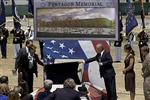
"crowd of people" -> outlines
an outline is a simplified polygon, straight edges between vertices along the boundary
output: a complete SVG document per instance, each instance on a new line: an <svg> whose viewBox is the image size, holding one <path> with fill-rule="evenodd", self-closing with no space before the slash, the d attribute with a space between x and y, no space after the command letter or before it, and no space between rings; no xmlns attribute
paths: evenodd
<svg viewBox="0 0 150 100"><path fill-rule="evenodd" d="M43 85L44 91L39 92L35 98L33 99L33 97L30 93L28 89L28 85L26 81L23 80L18 83L18 86L14 86L14 88L12 89L9 88L9 81L7 76L2 76L0 79L0 100L87 100L91 100L88 94L89 92L85 86L83 85L79 87L78 86L78 91L75 90L76 86L76 84L74 80L70 78L66 79L63 84L63 88L57 88L55 91L51 92L52 87L53 85L53 81L48 79L47 78L44 82L44 87Z"/></svg>
<svg viewBox="0 0 150 100"><path fill-rule="evenodd" d="M2 76L0 79L1 84L0 85L0 100L33 100L33 96L29 94L33 92L33 74L35 74L38 78L37 63L43 66L47 65L41 61L36 53L36 47L33 43L33 36L34 38L30 25L28 28L25 32L21 29L21 25L20 28L16 30L17 29L12 29L10 33L13 34L14 53L15 55L15 68L14 73L18 73L18 86L16 86L12 89L9 88L8 76ZM116 86L116 82L115 77L116 73L113 67L113 60L109 52L105 51L105 47L100 43L96 45L96 50L97 54L93 57L86 60L80 61L78 62L81 63L89 63L95 61L97 61L99 65L100 76L104 79L104 81L107 93L107 100L117 100ZM52 92L50 92L53 83L52 80L45 80L44 83L44 91L39 93L37 97L37 100L63 100L65 97L65 100L90 100L90 97L88 95L88 91L85 86L78 87L78 91L75 90L76 84L73 79L69 78L64 81L63 88L59 88ZM135 96L135 76L136 76L134 71L135 55L133 48L132 42L134 37L132 32L128 37L128 44L124 45L124 51L126 54L126 56L124 60L124 64L125 66L122 72L123 72L125 81L125 89L130 92L130 100L134 100ZM146 32L142 31L138 34L139 40L139 45L138 43L140 53L141 63L143 63L142 71L141 75L144 79L143 87L145 100L150 100L150 93L149 95L150 89L149 85L150 81L150 67L149 48L147 43L148 41L148 36ZM8 39L9 34L8 30L5 27L5 23L0 29L0 43L2 58L5 59L7 58L6 49L7 37ZM120 62L121 60L121 49L123 38L121 33L119 36L119 40L114 42L114 46L116 47L116 61L114 62ZM39 42L41 49L43 45L42 41L39 41ZM41 59L43 59L42 48L41 50ZM25 47L22 47L22 43L24 43L25 41Z"/></svg>

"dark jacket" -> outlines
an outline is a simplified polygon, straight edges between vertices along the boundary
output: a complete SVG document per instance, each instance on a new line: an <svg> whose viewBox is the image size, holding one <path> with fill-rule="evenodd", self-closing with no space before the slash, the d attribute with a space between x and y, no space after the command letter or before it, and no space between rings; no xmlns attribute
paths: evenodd
<svg viewBox="0 0 150 100"><path fill-rule="evenodd" d="M25 94L27 95L21 96L21 100L33 100L33 96L29 94Z"/></svg>
<svg viewBox="0 0 150 100"><path fill-rule="evenodd" d="M19 30L21 34L21 38L23 44L25 42L25 38L24 31L21 29L19 29Z"/></svg>
<svg viewBox="0 0 150 100"><path fill-rule="evenodd" d="M139 40L139 44L138 45L140 48L144 46L148 46L147 41L148 43L148 34L145 32L143 31L138 34Z"/></svg>
<svg viewBox="0 0 150 100"><path fill-rule="evenodd" d="M119 40L114 42L114 46L117 47L121 47L121 43L123 42L123 37L121 33L120 32Z"/></svg>
<svg viewBox="0 0 150 100"><path fill-rule="evenodd" d="M2 40L0 39L0 43L1 42L7 43L7 39L9 35L8 30L9 29L3 28L2 29L2 33L0 33L0 37L1 39L1 35L3 35L4 36Z"/></svg>
<svg viewBox="0 0 150 100"><path fill-rule="evenodd" d="M79 92L76 91L76 90L69 88L57 88L55 91L46 98L43 100L81 100L80 97Z"/></svg>
<svg viewBox="0 0 150 100"><path fill-rule="evenodd" d="M38 93L38 95L37 100L43 100L51 94L50 90L48 91L46 90L43 92Z"/></svg>
<svg viewBox="0 0 150 100"><path fill-rule="evenodd" d="M23 73L27 78L27 72L30 70L31 73L31 71L37 75L35 76L38 76L37 67L37 63L43 66L45 65L39 60L39 58L37 54L34 54L33 67L30 69L29 68L29 63L28 54L26 50L26 48L21 48L23 49L20 49L16 59L15 65L15 69L18 69L19 74L20 72L24 72Z"/></svg>
<svg viewBox="0 0 150 100"><path fill-rule="evenodd" d="M14 29L13 28L10 32L12 35L13 33L13 44L23 43L22 42L22 38L21 31Z"/></svg>
<svg viewBox="0 0 150 100"><path fill-rule="evenodd" d="M105 51L104 50L102 57L101 56L101 61L103 65L104 66L100 66L100 69L99 69L101 77L107 78L115 76L115 74L116 74L114 69L112 65L113 61L111 56L109 52ZM85 63L89 63L95 61L99 62L99 54L98 54L94 57L86 60Z"/></svg>

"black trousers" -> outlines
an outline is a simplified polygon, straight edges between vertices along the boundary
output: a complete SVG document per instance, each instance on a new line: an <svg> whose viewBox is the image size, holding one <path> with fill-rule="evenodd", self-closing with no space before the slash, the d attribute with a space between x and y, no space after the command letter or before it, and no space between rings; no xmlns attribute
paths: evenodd
<svg viewBox="0 0 150 100"><path fill-rule="evenodd" d="M20 44L20 48L22 48L22 41Z"/></svg>
<svg viewBox="0 0 150 100"><path fill-rule="evenodd" d="M40 48L41 59L43 59L43 42L39 40L39 44Z"/></svg>
<svg viewBox="0 0 150 100"><path fill-rule="evenodd" d="M143 62L143 58L141 50L142 47L139 47L140 54L141 62Z"/></svg>
<svg viewBox="0 0 150 100"><path fill-rule="evenodd" d="M22 81L23 80L27 82L28 88L28 93L34 92L33 91L33 72L31 71L26 72L24 73L23 71L23 76L20 76L18 73L18 82Z"/></svg>
<svg viewBox="0 0 150 100"><path fill-rule="evenodd" d="M141 49L143 46L141 48L139 45L140 56L142 64L144 60L143 57ZM145 46L147 46L146 44Z"/></svg>
<svg viewBox="0 0 150 100"><path fill-rule="evenodd" d="M116 87L115 76L108 78L104 78L105 85L107 93L107 100L117 100L116 89Z"/></svg>
<svg viewBox="0 0 150 100"><path fill-rule="evenodd" d="M2 58L6 58L7 57L6 52L6 42L0 41L1 50Z"/></svg>

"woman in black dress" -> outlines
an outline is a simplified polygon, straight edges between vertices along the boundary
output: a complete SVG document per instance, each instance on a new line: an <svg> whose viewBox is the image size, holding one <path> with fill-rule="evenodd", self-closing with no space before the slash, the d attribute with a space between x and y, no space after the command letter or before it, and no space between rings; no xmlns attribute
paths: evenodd
<svg viewBox="0 0 150 100"><path fill-rule="evenodd" d="M135 96L135 74L134 69L135 57L134 59L135 54L132 48L129 44L126 44L124 47L124 52L128 53L127 54L126 57L124 61L125 67L123 71L123 73L125 76L125 87L126 91L130 91L130 96L131 100L134 100Z"/></svg>

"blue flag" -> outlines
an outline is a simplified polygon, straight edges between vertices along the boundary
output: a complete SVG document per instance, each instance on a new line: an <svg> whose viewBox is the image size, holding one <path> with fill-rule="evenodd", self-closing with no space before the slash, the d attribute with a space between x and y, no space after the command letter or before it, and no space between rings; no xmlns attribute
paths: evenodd
<svg viewBox="0 0 150 100"><path fill-rule="evenodd" d="M128 0L127 7L127 12L126 10L127 15L126 22L126 36L128 36L136 26L138 26L137 20L136 19L134 15L132 6L130 2L130 0Z"/></svg>
<svg viewBox="0 0 150 100"><path fill-rule="evenodd" d="M28 13L32 15L33 16L34 15L34 11L33 0L29 0L28 3Z"/></svg>
<svg viewBox="0 0 150 100"><path fill-rule="evenodd" d="M17 30L20 26L20 20L18 15L17 8L15 4L14 0L12 0L12 15L14 23L15 30L16 28Z"/></svg>
<svg viewBox="0 0 150 100"><path fill-rule="evenodd" d="M5 25L6 20L5 15L5 8L3 0L1 0L0 3L0 25L1 27L4 23Z"/></svg>

